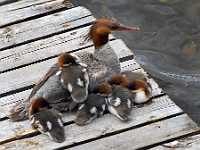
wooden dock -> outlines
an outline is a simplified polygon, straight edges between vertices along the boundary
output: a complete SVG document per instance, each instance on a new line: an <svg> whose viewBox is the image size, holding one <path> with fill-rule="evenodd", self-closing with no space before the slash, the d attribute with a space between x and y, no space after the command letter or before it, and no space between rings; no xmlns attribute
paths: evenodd
<svg viewBox="0 0 200 150"><path fill-rule="evenodd" d="M11 122L6 116L7 112L15 103L26 99L35 83L46 73L50 66L56 62L58 55L62 52L69 52L78 53L81 51L93 51L94 48L91 42L83 43L83 36L87 33L91 23L95 18L89 10L81 6L75 7L69 2L65 0L22 0L20 1L11 3L6 5L0 6L0 97L0 150L5 149L17 149L21 150L40 149L56 149L85 150L91 149L98 150L129 150L140 149L165 150L170 149L170 146L179 146L182 144L183 147L172 147L175 149L200 149L200 136L197 135L200 129L162 90L152 78L148 77L148 80L153 88L153 102L142 107L138 108L133 108L131 116L131 122L123 123L109 114L107 114L88 125L82 127L78 126L73 122L74 114L64 114L66 141L62 143L57 143L50 141L48 137L32 129L28 121L16 122ZM131 50L125 45L123 41L110 35L110 45L117 52L121 65L122 71L129 70L142 72L149 76L145 72L135 60L135 57Z"/></svg>

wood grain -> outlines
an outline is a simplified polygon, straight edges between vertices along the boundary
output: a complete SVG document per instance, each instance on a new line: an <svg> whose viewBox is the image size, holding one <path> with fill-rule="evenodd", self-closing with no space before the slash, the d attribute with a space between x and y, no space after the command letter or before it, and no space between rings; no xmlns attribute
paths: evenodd
<svg viewBox="0 0 200 150"><path fill-rule="evenodd" d="M71 7L70 3L65 3L65 0L48 0L50 1L41 0L40 2L36 2L28 4L26 5L28 6L21 6L18 8L12 7L14 8L10 7L7 8L9 10L5 10L6 8L6 5L4 10L3 7L2 10L0 14L0 27L17 22L22 21L25 19L35 16L37 16L51 12L62 8L69 8ZM11 4L9 5L13 5L15 4Z"/></svg>
<svg viewBox="0 0 200 150"><path fill-rule="evenodd" d="M149 150L173 150L171 149L176 150L199 150L200 148L200 134L193 136L191 136L177 140L174 141L166 144L163 144L163 145L152 148Z"/></svg>
<svg viewBox="0 0 200 150"><path fill-rule="evenodd" d="M68 51L68 52L77 50L81 49L85 47L92 46L92 42L82 42L84 38L83 36L87 34L90 26L89 26L87 27L86 27L61 34L45 39L33 42L20 46L10 49L5 50L7 51L0 51L0 72L3 72L7 70L13 69L20 66L24 66L32 63L56 56L63 52ZM88 17L92 19L94 17ZM113 39L113 37L110 38Z"/></svg>
<svg viewBox="0 0 200 150"><path fill-rule="evenodd" d="M43 135L33 136L35 137L15 141L1 146L5 147L21 149L19 148L31 149L52 149L57 148L61 146L68 145L79 142L94 138L120 130L132 127L146 122L155 121L162 118L182 112L182 110L173 103L166 95L162 97L153 99L152 103L140 108L133 108L131 115L131 121L124 123L121 122L116 118L110 114L105 115L86 126L80 127L74 124L69 125L65 127L66 135L67 139L64 143L58 144L49 140L49 138ZM16 135L16 132L20 133L24 136L24 131L28 131L31 129L27 127L27 122L21 122L17 124L23 128L17 128L16 124L11 124L11 126L8 126L8 120L6 120L0 123L2 130L8 132L1 132L2 135L0 139L3 140L10 138ZM32 146L28 141L38 144ZM20 136L20 134L17 135Z"/></svg>
<svg viewBox="0 0 200 150"><path fill-rule="evenodd" d="M94 19L94 18L90 16L91 12L85 8L80 6L71 9L49 15L36 19L16 24L0 29L0 49L5 49L11 46L25 42L33 41L40 38L57 33L81 26L82 25L90 23L95 20Z"/></svg>
<svg viewBox="0 0 200 150"><path fill-rule="evenodd" d="M0 111L1 109L0 115L0 119L6 117L8 114L10 109L18 102L26 100L26 99L29 95L31 91L31 89L30 89L28 90L27 90L14 94L0 98ZM152 88L152 96L154 97L159 95L163 93L162 89L158 86L158 85L152 78L148 78L148 82L149 82Z"/></svg>
<svg viewBox="0 0 200 150"><path fill-rule="evenodd" d="M80 150L78 149L85 150L89 149L102 150L123 150L121 149L127 150L131 150L140 148L148 146L157 143L162 142L166 140L184 135L190 133L194 132L199 130L198 126L185 114L165 120L151 124L150 125L139 128L125 132L120 134L105 138L79 146L69 149L72 150Z"/></svg>
<svg viewBox="0 0 200 150"><path fill-rule="evenodd" d="M7 93L7 92L33 85L41 78L54 63L56 63L57 59L58 58L54 58L42 62L33 64L19 69L4 73L0 74L0 90L1 88L0 94ZM119 40L115 40L117 41L110 41L110 43L111 47L119 42L120 44L120 46L116 51L120 52L123 48L124 53L127 55L132 55L132 54L129 49L126 49L126 45L121 41ZM94 51L94 47L90 47L80 51L82 54L82 52L87 51ZM66 51L70 52L66 49L64 49L63 52L66 50ZM77 52L74 53L79 53L79 51ZM121 57L120 55L119 58ZM125 51L126 50L128 51Z"/></svg>

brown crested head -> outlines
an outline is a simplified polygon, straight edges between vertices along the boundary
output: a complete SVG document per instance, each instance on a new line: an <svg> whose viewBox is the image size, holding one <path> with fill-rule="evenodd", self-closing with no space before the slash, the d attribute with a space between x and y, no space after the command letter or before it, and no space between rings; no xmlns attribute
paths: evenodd
<svg viewBox="0 0 200 150"><path fill-rule="evenodd" d="M110 84L106 82L102 82L104 83L99 84L94 91L96 93L105 94L103 95L108 95L112 92L112 88Z"/></svg>
<svg viewBox="0 0 200 150"><path fill-rule="evenodd" d="M58 58L58 63L60 67L64 67L65 65L76 64L76 58L70 54L66 52L67 53L62 53Z"/></svg>
<svg viewBox="0 0 200 150"><path fill-rule="evenodd" d="M137 90L141 91L144 91L146 94L147 95L151 94L150 93L150 91L148 89L148 85L145 81L141 80L135 80L133 81L128 84L128 88L132 91L134 92L135 91L139 91Z"/></svg>
<svg viewBox="0 0 200 150"><path fill-rule="evenodd" d="M128 87L128 78L125 76L120 74L118 75L113 75L109 81L109 82L112 86L113 84L116 85L120 85L124 87Z"/></svg>
<svg viewBox="0 0 200 150"><path fill-rule="evenodd" d="M138 31L140 30L139 27L129 27L121 24L115 20L103 18L102 19L98 19L95 21L94 22L90 29L89 33L87 38L90 39L94 42L95 48L98 48L107 43L109 39L108 40L108 35L113 31Z"/></svg>
<svg viewBox="0 0 200 150"><path fill-rule="evenodd" d="M33 100L32 101L30 105L29 111L29 115L30 115L34 114L38 112L43 108L49 108L49 105L44 98L40 97L42 98L38 98Z"/></svg>

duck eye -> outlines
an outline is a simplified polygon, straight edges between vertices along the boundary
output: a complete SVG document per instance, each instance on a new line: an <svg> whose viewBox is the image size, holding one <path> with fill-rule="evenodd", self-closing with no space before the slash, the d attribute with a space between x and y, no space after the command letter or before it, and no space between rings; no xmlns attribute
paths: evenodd
<svg viewBox="0 0 200 150"><path fill-rule="evenodd" d="M118 25L116 24L112 24L111 26L110 24L110 29L114 30L118 29Z"/></svg>

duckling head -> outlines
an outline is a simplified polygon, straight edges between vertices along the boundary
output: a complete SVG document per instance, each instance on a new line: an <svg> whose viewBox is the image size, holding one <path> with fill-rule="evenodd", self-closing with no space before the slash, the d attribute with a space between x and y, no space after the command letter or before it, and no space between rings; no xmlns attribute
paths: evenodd
<svg viewBox="0 0 200 150"><path fill-rule="evenodd" d="M113 75L109 81L110 84L113 85L120 85L124 87L127 87L128 86L128 82L129 82L127 77L125 75L119 74L115 74L117 75Z"/></svg>
<svg viewBox="0 0 200 150"><path fill-rule="evenodd" d="M43 98L39 98L33 100L29 109L29 119L33 128L38 130L39 131L44 134L46 134L54 141L60 143L65 141L65 135L62 118L60 113L54 109L50 108L49 107L48 103Z"/></svg>
<svg viewBox="0 0 200 150"><path fill-rule="evenodd" d="M74 54L70 53L72 54L70 54L66 52L61 54L60 55L58 58L58 64L61 68L62 67L68 66L74 64L78 64L80 61L79 57Z"/></svg>
<svg viewBox="0 0 200 150"><path fill-rule="evenodd" d="M115 20L103 18L95 21L94 22L90 29L87 39L92 39L93 43L94 41L95 48L98 48L105 44L109 41L108 38L109 34L113 31L138 31L140 30L139 27L130 27L123 25Z"/></svg>
<svg viewBox="0 0 200 150"><path fill-rule="evenodd" d="M112 92L112 86L107 82L103 82L101 83L95 88L93 92L96 93L98 93L105 96L109 96Z"/></svg>
<svg viewBox="0 0 200 150"><path fill-rule="evenodd" d="M130 81L137 80L142 80L146 82L147 80L147 79L144 73L140 72L125 71L124 71L122 74L124 76Z"/></svg>
<svg viewBox="0 0 200 150"><path fill-rule="evenodd" d="M131 92L135 95L134 102L134 103L139 104L144 103L150 100L151 96L152 89L151 87L146 81L142 80L135 80L131 82L128 85L128 89L132 91Z"/></svg>

